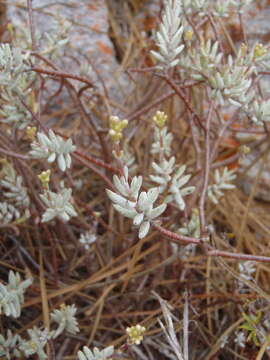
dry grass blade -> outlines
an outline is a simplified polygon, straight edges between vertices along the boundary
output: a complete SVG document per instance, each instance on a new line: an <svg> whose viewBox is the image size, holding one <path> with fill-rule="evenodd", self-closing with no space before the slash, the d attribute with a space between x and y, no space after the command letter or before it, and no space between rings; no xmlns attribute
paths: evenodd
<svg viewBox="0 0 270 360"><path fill-rule="evenodd" d="M183 352L178 339L177 338L173 322L173 316L171 312L172 309L170 309L168 303L160 297L157 293L153 292L155 296L158 300L161 306L162 311L166 326L163 324L161 320L158 320L160 326L167 340L167 341L175 355L178 360L188 360L188 358L183 357L185 356ZM187 337L186 331L185 334L185 342L184 347L186 353L187 350L187 344L186 335ZM185 313L185 323L187 320L187 316ZM188 310L185 308L184 313ZM185 331L187 330L186 325L185 326Z"/></svg>

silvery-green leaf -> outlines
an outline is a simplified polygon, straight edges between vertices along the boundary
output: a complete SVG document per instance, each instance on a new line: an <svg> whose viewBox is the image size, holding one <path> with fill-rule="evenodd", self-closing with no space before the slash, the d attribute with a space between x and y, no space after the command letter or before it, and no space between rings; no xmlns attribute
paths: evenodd
<svg viewBox="0 0 270 360"><path fill-rule="evenodd" d="M144 221L141 225L139 229L139 238L141 239L145 237L149 231L150 227L150 222L148 221Z"/></svg>
<svg viewBox="0 0 270 360"><path fill-rule="evenodd" d="M57 159L58 167L59 165L60 170L64 172L66 169L66 164L65 159L63 155L64 154L60 154Z"/></svg>
<svg viewBox="0 0 270 360"><path fill-rule="evenodd" d="M135 226L139 226L142 222L144 218L144 213L138 213L134 218L133 223Z"/></svg>
<svg viewBox="0 0 270 360"><path fill-rule="evenodd" d="M181 45L177 47L174 49L174 55L175 57L179 55L181 53L185 46L183 45ZM178 62L180 61L176 59L173 61L178 61Z"/></svg>
<svg viewBox="0 0 270 360"><path fill-rule="evenodd" d="M49 137L51 141L52 144L57 148L61 147L60 146L60 137L59 137L56 135L55 134L51 128L49 131Z"/></svg>
<svg viewBox="0 0 270 360"><path fill-rule="evenodd" d="M132 202L127 200L127 199L116 193L112 192L112 191L107 189L106 191L108 196L112 202L113 202L125 208L128 207L128 208L137 206L136 205L136 202Z"/></svg>
<svg viewBox="0 0 270 360"><path fill-rule="evenodd" d="M155 171L160 174L163 174L164 173L163 169L157 164L158 163L152 162L152 166Z"/></svg>
<svg viewBox="0 0 270 360"><path fill-rule="evenodd" d="M128 180L128 168L126 165L124 168L124 176L126 180L127 182Z"/></svg>
<svg viewBox="0 0 270 360"><path fill-rule="evenodd" d="M162 24L161 22L160 27L160 32L158 32L157 34L158 36L158 33L160 33L161 37L166 41L169 42L168 31L163 22Z"/></svg>
<svg viewBox="0 0 270 360"><path fill-rule="evenodd" d="M180 193L181 192L178 192L174 194L175 200L181 211L182 209L182 212L185 208L185 203Z"/></svg>
<svg viewBox="0 0 270 360"><path fill-rule="evenodd" d="M175 163L175 157L173 156L169 159L168 164L168 169L172 170Z"/></svg>
<svg viewBox="0 0 270 360"><path fill-rule="evenodd" d="M113 355L114 351L114 346L110 345L112 346L109 346L102 350L103 355L107 358L111 357Z"/></svg>
<svg viewBox="0 0 270 360"><path fill-rule="evenodd" d="M208 196L214 204L218 204L218 200L217 199L214 195L212 191L210 191L212 190L208 191Z"/></svg>
<svg viewBox="0 0 270 360"><path fill-rule="evenodd" d="M132 181L130 186L131 192L134 198L137 199L139 190L140 190L142 183L142 176L138 176L140 177L134 177Z"/></svg>
<svg viewBox="0 0 270 360"><path fill-rule="evenodd" d="M89 355L88 359L87 359L86 355L83 355L85 354L81 351L78 351L77 355L79 360L87 360L91 360L94 358L91 359Z"/></svg>
<svg viewBox="0 0 270 360"><path fill-rule="evenodd" d="M231 184L225 184L225 183L221 185L221 188L225 190L226 189L234 189L235 187L235 185Z"/></svg>
<svg viewBox="0 0 270 360"><path fill-rule="evenodd" d="M230 103L235 106L237 107L241 107L243 105L241 103L231 98L228 99L229 103Z"/></svg>
<svg viewBox="0 0 270 360"><path fill-rule="evenodd" d="M170 42L171 40L171 45L174 49L176 47L179 42L180 39L178 39L182 36L183 30L183 26L181 26L174 34L171 39ZM184 45L180 45L183 46L184 48Z"/></svg>
<svg viewBox="0 0 270 360"><path fill-rule="evenodd" d="M162 176L157 176L151 175L149 176L152 181L157 183L158 184L162 185L166 185L167 183L166 179L161 177Z"/></svg>
<svg viewBox="0 0 270 360"><path fill-rule="evenodd" d="M179 191L179 190L176 184L175 183L171 183L173 184L171 185L169 191L173 194L180 192Z"/></svg>
<svg viewBox="0 0 270 360"><path fill-rule="evenodd" d="M188 195L192 193L197 188L193 186L189 186L191 187L186 187L180 190L182 196Z"/></svg>
<svg viewBox="0 0 270 360"><path fill-rule="evenodd" d="M141 192L139 196L138 202L138 206L141 211L143 211L152 203L148 201L147 193L145 192Z"/></svg>
<svg viewBox="0 0 270 360"><path fill-rule="evenodd" d="M166 204L161 204L161 205L153 209L148 213L147 214L148 218L152 220L153 219L161 215L165 210L167 206Z"/></svg>
<svg viewBox="0 0 270 360"><path fill-rule="evenodd" d="M48 209L44 212L46 213L43 213L41 222L42 221L43 222L47 222L53 219L56 215L55 211L52 209Z"/></svg>
<svg viewBox="0 0 270 360"><path fill-rule="evenodd" d="M156 35L157 40L158 44L159 47L163 47L163 50L164 48L163 54L167 54L166 41L169 40L166 33L157 32ZM167 36L167 40L166 38Z"/></svg>
<svg viewBox="0 0 270 360"><path fill-rule="evenodd" d="M38 132L37 135L38 140L40 144L44 146L49 148L51 145L51 141L49 139L44 133Z"/></svg>
<svg viewBox="0 0 270 360"><path fill-rule="evenodd" d="M70 217L66 211L62 211L59 215L60 218L65 222L69 221Z"/></svg>
<svg viewBox="0 0 270 360"><path fill-rule="evenodd" d="M181 167L177 170L176 174L176 177L177 179L182 176L186 169L186 165L184 165L180 166Z"/></svg>
<svg viewBox="0 0 270 360"><path fill-rule="evenodd" d="M216 74L216 76L217 84L220 89L223 89L225 85L224 82L223 78L222 77L219 72Z"/></svg>
<svg viewBox="0 0 270 360"><path fill-rule="evenodd" d="M84 346L83 349L83 351L80 351L77 353L78 357L79 360L109 360L113 354L114 352L114 347L112 346L107 347L104 349L100 351L99 349L95 347L92 352L88 347Z"/></svg>
<svg viewBox="0 0 270 360"><path fill-rule="evenodd" d="M164 62L165 61L164 57L159 54L159 53L153 50L150 51L150 52L152 56L156 59L161 62Z"/></svg>
<svg viewBox="0 0 270 360"><path fill-rule="evenodd" d="M157 186L156 188L152 188L148 190L147 195L148 201L153 204L157 199L159 195L159 189Z"/></svg>
<svg viewBox="0 0 270 360"><path fill-rule="evenodd" d="M124 196L129 196L129 193L127 187L122 183L117 175L114 175L113 177L113 181L116 189Z"/></svg>
<svg viewBox="0 0 270 360"><path fill-rule="evenodd" d="M191 176L192 175L186 175L184 176L177 181L177 185L179 189L180 188L184 185L190 180Z"/></svg>
<svg viewBox="0 0 270 360"><path fill-rule="evenodd" d="M124 216L129 218L133 219L137 214L136 210L132 209L127 209L116 204L113 204L114 208L120 213Z"/></svg>

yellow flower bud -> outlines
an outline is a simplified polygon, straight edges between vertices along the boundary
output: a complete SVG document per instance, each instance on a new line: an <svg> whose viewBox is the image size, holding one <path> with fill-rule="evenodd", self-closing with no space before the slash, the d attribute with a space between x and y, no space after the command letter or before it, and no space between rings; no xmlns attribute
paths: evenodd
<svg viewBox="0 0 270 360"><path fill-rule="evenodd" d="M34 141L36 137L37 128L36 127L32 127L28 126L26 129L26 134L27 138L31 141Z"/></svg>
<svg viewBox="0 0 270 360"><path fill-rule="evenodd" d="M48 188L48 185L50 181L51 170L46 170L48 171L44 171L38 175L39 180L41 181L42 185L44 188Z"/></svg>
<svg viewBox="0 0 270 360"><path fill-rule="evenodd" d="M245 155L249 154L251 150L249 146L245 145L241 145L239 149L240 152Z"/></svg>
<svg viewBox="0 0 270 360"><path fill-rule="evenodd" d="M257 44L256 45L254 49L254 57L257 58L262 56L266 54L267 52L267 51L266 47L262 46L264 45L259 43Z"/></svg>
<svg viewBox="0 0 270 360"><path fill-rule="evenodd" d="M168 117L166 113L165 112L157 111L153 118L154 123L160 128L163 128L166 122Z"/></svg>
<svg viewBox="0 0 270 360"><path fill-rule="evenodd" d="M121 120L116 116L111 116L109 120L109 127L110 125L109 135L114 143L119 143L123 136L123 129L128 125L128 121L125 119L126 120Z"/></svg>
<svg viewBox="0 0 270 360"><path fill-rule="evenodd" d="M193 37L193 31L191 30L189 30L185 32L184 35L184 39L187 41L191 41Z"/></svg>

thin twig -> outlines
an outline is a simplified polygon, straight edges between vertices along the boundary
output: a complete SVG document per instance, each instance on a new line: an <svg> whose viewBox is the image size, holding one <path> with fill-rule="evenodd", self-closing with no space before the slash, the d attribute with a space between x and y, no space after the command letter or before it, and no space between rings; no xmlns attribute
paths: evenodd
<svg viewBox="0 0 270 360"><path fill-rule="evenodd" d="M29 17L29 23L31 35L32 46L32 50L35 51L36 51L36 47L35 32L34 22L33 17L32 0L27 0L27 5Z"/></svg>
<svg viewBox="0 0 270 360"><path fill-rule="evenodd" d="M241 12L239 11L238 13L239 21L243 37L243 38L245 45L248 45L248 43L245 29L243 21L243 17Z"/></svg>
<svg viewBox="0 0 270 360"><path fill-rule="evenodd" d="M159 76L165 80L171 88L173 88L175 92L181 99L184 103L186 107L191 114L198 122L201 128L203 128L205 131L205 128L200 117L199 116L192 107L192 106L187 98L183 93L182 91L169 76L163 75L157 75Z"/></svg>
<svg viewBox="0 0 270 360"><path fill-rule="evenodd" d="M75 158L85 166L90 169L95 173L102 179L104 180L104 181L110 189L113 189L114 187L113 185L106 175L101 172L100 170L96 169L93 165L82 158L83 157L78 156L78 154L74 153L73 156Z"/></svg>
<svg viewBox="0 0 270 360"><path fill-rule="evenodd" d="M196 169L198 172L201 168L201 148L199 142L198 129L195 125L194 120L192 115L190 118L190 129L192 137L192 140L196 156Z"/></svg>
<svg viewBox="0 0 270 360"><path fill-rule="evenodd" d="M0 153L2 153L8 156L9 156L17 158L24 160L30 160L31 158L31 157L17 153L14 152L9 150L6 150L2 148L0 148Z"/></svg>
<svg viewBox="0 0 270 360"><path fill-rule="evenodd" d="M229 258L233 260L247 260L259 262L263 262L270 263L270 257L265 256L261 256L246 254L229 252L220 250L214 249L209 245L207 244L205 247L206 251L205 255L208 256L213 256ZM203 243L203 238L199 239L182 235L179 235L168 230L156 224L153 224L153 227L157 230L163 235L170 240L179 244L184 243L201 245L202 241Z"/></svg>
<svg viewBox="0 0 270 360"><path fill-rule="evenodd" d="M156 224L153 224L153 227L166 237L179 244L187 243L189 244L191 243L199 245L201 243L200 239L189 237L182 235L174 233Z"/></svg>
<svg viewBox="0 0 270 360"><path fill-rule="evenodd" d="M70 74L65 72L48 70L36 67L31 68L31 72L32 71L43 74L50 75L50 76L64 78L76 80L84 83L88 85L92 88L95 88L95 86L87 79L77 75Z"/></svg>
<svg viewBox="0 0 270 360"><path fill-rule="evenodd" d="M201 235L203 239L206 235L206 229L205 208L205 202L208 184L209 180L210 168L210 125L213 111L214 107L214 103L212 100L210 107L206 121L205 142L205 155L204 176L203 186L202 190L199 203L200 223L200 225Z"/></svg>
<svg viewBox="0 0 270 360"><path fill-rule="evenodd" d="M223 257L228 258L235 260L241 260L250 261L263 262L270 263L270 257L263 256L249 255L250 254L234 253L225 251L217 250L210 250L209 252L208 250L207 256Z"/></svg>

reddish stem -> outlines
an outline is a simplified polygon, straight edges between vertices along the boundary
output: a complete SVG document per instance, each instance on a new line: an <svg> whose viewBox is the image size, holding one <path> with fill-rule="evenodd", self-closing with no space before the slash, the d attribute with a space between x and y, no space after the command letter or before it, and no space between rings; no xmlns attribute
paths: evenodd
<svg viewBox="0 0 270 360"><path fill-rule="evenodd" d="M38 73L49 75L54 77L58 77L72 79L82 82L88 85L89 87L94 88L94 85L88 80L84 78L77 75L75 75L59 71L56 71L48 70L36 67L34 67L30 70L33 71L34 71Z"/></svg>
<svg viewBox="0 0 270 360"><path fill-rule="evenodd" d="M206 244L205 243L206 256L213 256L229 258L235 260L240 260L261 262L265 262L270 263L270 257L245 254L239 253L235 253L219 250L213 249L210 245ZM167 238L174 242L182 244L184 243L189 244L193 243L194 244L199 245L203 242L203 238L199 239L182 235L177 234L170 231L156 224L153 224L153 227L157 230L163 235Z"/></svg>

